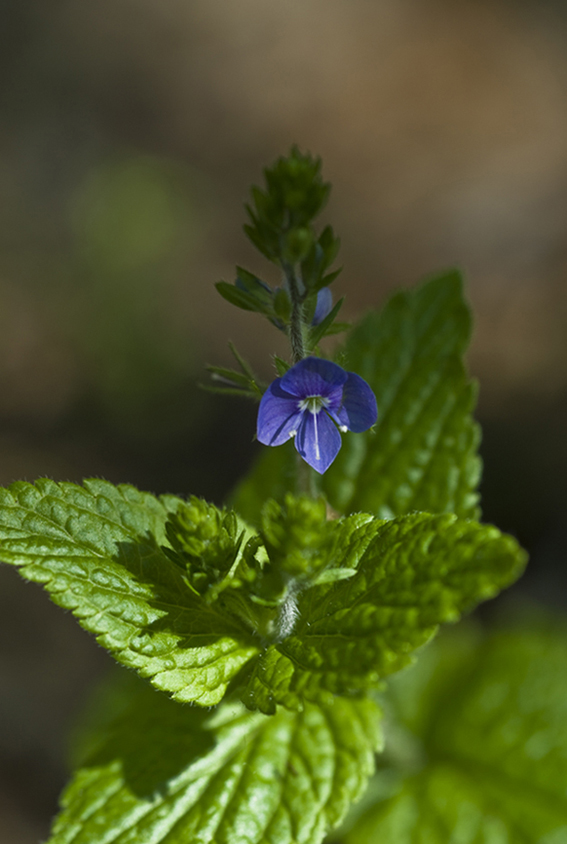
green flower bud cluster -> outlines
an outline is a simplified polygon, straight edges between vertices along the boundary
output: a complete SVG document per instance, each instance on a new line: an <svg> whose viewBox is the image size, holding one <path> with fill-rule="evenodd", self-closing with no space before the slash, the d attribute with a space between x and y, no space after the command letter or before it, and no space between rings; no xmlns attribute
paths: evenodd
<svg viewBox="0 0 567 844"><path fill-rule="evenodd" d="M318 344L325 336L344 331L349 324L335 322L343 299L332 306L332 298L327 292L328 308L322 309L318 294L331 284L342 271L330 269L338 254L340 243L329 224L319 233L315 230L314 221L327 203L331 185L322 179L320 158L302 153L294 146L289 155L278 159L272 167L264 169L265 188L253 187L251 203L245 206L251 222L243 228L255 247L282 271L282 283L274 287L242 267L237 267L235 283L221 281L215 286L223 298L240 309L259 313L290 338L294 363L316 351ZM257 380L253 376L246 384L246 374L241 366L241 372L213 370L213 378L223 383L215 385L215 391L235 392L257 399Z"/></svg>
<svg viewBox="0 0 567 844"><path fill-rule="evenodd" d="M244 537L244 531L239 529L238 520L234 512L221 510L192 495L188 501L170 516L166 524L166 534L172 548L163 547L164 551L186 574L188 584L195 592L210 602L216 599L221 591L229 585L238 585L233 576L239 553Z"/></svg>
<svg viewBox="0 0 567 844"><path fill-rule="evenodd" d="M263 508L259 537L263 554L267 555L267 561L261 565L261 573L254 587L255 598L267 605L282 605L288 598L313 586L345 579L354 574L354 569L334 565L334 533L331 522L327 521L326 504L323 498L313 499L306 496L295 497L289 493L282 504L270 499Z"/></svg>
<svg viewBox="0 0 567 844"><path fill-rule="evenodd" d="M301 153L295 145L287 157L280 157L273 166L264 170L266 189L251 187L252 203L246 207L252 224L245 225L244 230L251 241L266 258L276 263L283 259L293 263L304 260L313 248L315 241L311 225L327 203L331 188L330 184L323 181L321 174L321 158Z"/></svg>
<svg viewBox="0 0 567 844"><path fill-rule="evenodd" d="M333 566L334 554L334 534L331 523L327 521L325 500L287 495L282 506L273 500L267 502L262 515L260 533L252 535L239 524L239 519L233 511L221 510L194 496L168 517L165 534L172 547L163 547L164 553L182 570L188 586L209 604L217 602L224 612L236 617L263 638L272 639L278 635L280 617L300 593L313 586L347 578L354 574L354 569Z"/></svg>

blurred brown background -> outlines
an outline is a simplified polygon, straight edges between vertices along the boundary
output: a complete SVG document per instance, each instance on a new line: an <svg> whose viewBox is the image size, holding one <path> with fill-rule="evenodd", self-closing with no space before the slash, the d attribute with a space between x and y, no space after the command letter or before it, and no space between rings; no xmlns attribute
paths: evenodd
<svg viewBox="0 0 567 844"><path fill-rule="evenodd" d="M532 566L520 589L525 594L561 607L567 585L565 569L567 468L567 9L562 2L397 0L0 0L0 483L43 475L76 481L94 475L160 492L197 493L220 501L253 457L254 407L216 400L195 387L205 362L226 363L228 338L269 377L269 353L285 347L259 317L236 311L217 296L212 282L231 278L235 262L266 272L244 239L242 202L252 181L261 181L261 167L295 143L324 157L324 174L335 186L326 215L342 237L344 271L335 289L347 295L348 317L383 302L389 291L455 264L465 269L477 327L469 364L482 383L479 417L485 429L484 517L519 536L532 553ZM110 658L37 588L21 584L15 572L0 570L0 842L32 844L45 837L65 775L64 751L66 730Z"/></svg>

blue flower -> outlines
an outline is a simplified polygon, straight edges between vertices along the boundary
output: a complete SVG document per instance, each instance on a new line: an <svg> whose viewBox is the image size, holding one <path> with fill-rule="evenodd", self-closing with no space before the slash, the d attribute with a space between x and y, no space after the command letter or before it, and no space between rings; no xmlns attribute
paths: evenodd
<svg viewBox="0 0 567 844"><path fill-rule="evenodd" d="M324 473L334 460L341 446L341 437L339 431L345 432L349 430L358 433L366 430L377 422L377 408L375 396L367 382L354 373L346 371L336 364L320 358L308 357L289 369L282 377L275 380L264 394L260 403L257 426L257 438L263 444L273 446L280 445L295 436L295 447L303 459L319 473Z"/></svg>
<svg viewBox="0 0 567 844"><path fill-rule="evenodd" d="M318 291L315 310L311 323L314 326L318 326L330 312L333 304L332 293L329 287L325 287Z"/></svg>

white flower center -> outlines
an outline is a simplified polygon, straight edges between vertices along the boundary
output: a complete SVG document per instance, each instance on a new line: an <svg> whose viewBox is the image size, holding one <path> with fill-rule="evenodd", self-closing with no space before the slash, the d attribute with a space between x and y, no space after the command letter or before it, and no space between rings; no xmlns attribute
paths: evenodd
<svg viewBox="0 0 567 844"><path fill-rule="evenodd" d="M308 396L298 402L298 409L302 411L307 410L314 415L319 413L321 409L330 405L330 399L317 395Z"/></svg>

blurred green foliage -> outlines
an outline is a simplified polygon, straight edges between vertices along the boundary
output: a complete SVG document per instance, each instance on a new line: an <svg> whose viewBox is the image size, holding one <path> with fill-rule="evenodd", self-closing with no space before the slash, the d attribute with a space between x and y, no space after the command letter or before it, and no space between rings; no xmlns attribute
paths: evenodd
<svg viewBox="0 0 567 844"><path fill-rule="evenodd" d="M564 623L540 610L516 610L513 622L501 623L490 633L471 623L446 632L421 654L416 666L392 679L386 698L387 716L387 745L376 776L363 803L353 815L341 840L346 844L446 844L450 841L462 844L563 844L567 839L567 691L567 629Z"/></svg>
<svg viewBox="0 0 567 844"><path fill-rule="evenodd" d="M181 260L198 244L204 227L194 175L185 166L147 156L124 156L103 163L89 174L78 190L71 207L76 249L75 270L79 284L77 292L80 312L75 338L84 355L91 382L112 423L142 437L152 436L157 429L161 438L195 422L206 400L196 398L193 413L188 421L186 403L181 400L175 408L175 396L187 392L195 363L195 351L186 324L172 325L169 314L173 305L173 282Z"/></svg>

